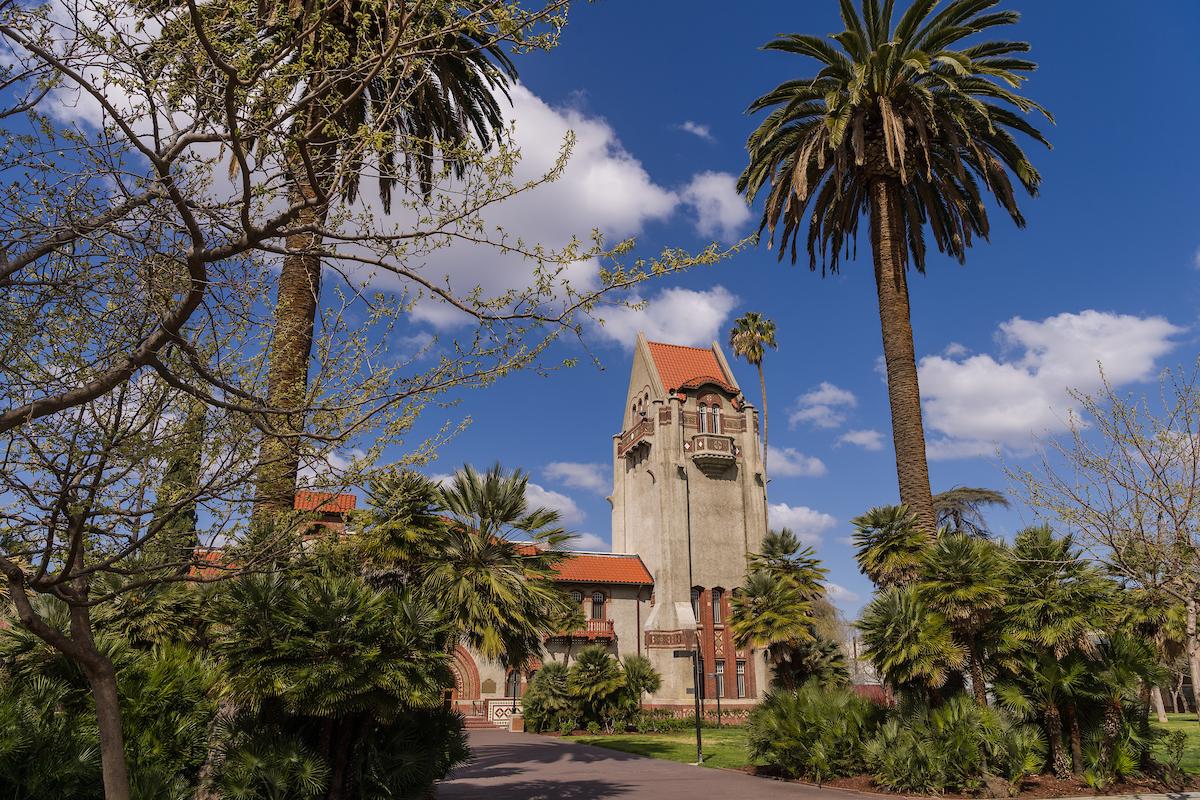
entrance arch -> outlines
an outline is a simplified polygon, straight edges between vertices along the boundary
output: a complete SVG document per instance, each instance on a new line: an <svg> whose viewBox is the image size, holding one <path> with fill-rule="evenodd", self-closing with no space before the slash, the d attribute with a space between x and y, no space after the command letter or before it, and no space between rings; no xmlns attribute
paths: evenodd
<svg viewBox="0 0 1200 800"><path fill-rule="evenodd" d="M452 692L452 699L456 701L465 700L479 700L481 697L479 672L471 655L460 645L454 651L450 665L454 680L454 686Z"/></svg>

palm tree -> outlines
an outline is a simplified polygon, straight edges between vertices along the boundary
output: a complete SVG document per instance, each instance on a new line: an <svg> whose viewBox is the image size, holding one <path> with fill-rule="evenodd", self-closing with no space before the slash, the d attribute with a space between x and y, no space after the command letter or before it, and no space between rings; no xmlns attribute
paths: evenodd
<svg viewBox="0 0 1200 800"><path fill-rule="evenodd" d="M823 582L827 572L811 547L804 546L794 532L787 528L779 530L770 530L764 538L759 552L750 555L748 561L748 572L764 572L774 580L791 582L805 599L812 600L823 596L825 592Z"/></svg>
<svg viewBox="0 0 1200 800"><path fill-rule="evenodd" d="M584 715L597 722L607 724L611 721L618 697L627 687L626 676L617 660L609 655L605 648L599 645L591 645L581 650L568 674L567 684L572 696L577 700Z"/></svg>
<svg viewBox="0 0 1200 800"><path fill-rule="evenodd" d="M1017 21L1017 12L991 10L1000 0L953 0L935 14L936 0L916 0L893 26L894 0L861 0L861 16L850 0L839 3L845 30L828 39L795 33L772 40L765 48L816 59L820 69L810 77L790 79L751 103L749 112L772 111L748 139L749 162L737 186L750 199L767 190L760 230L767 230L771 248L779 231L779 258L797 259L799 230L806 225L810 269L836 273L844 250L848 257L862 217L868 216L889 393L900 498L916 514L919 526L932 533L936 525L929 480L909 306L907 267L925 272L927 227L937 248L962 262L974 237L989 237L985 195L991 195L1020 228L1025 221L1018 208L1010 173L1030 195L1036 195L1041 178L1013 136L1016 131L1049 146L1042 134L1017 113L1045 109L1014 91L1036 65L1018 56L1030 49L1027 43L1002 41L963 45L964 38Z"/></svg>
<svg viewBox="0 0 1200 800"><path fill-rule="evenodd" d="M1044 722L1049 749L1050 766L1057 777L1066 778L1074 771L1080 771L1080 764L1069 762L1063 748L1064 734L1062 707L1080 694L1085 688L1088 675L1086 664L1080 657L1060 658L1047 651L1041 651L1038 655L1024 658L1012 675L996 682L994 690L1002 705L1027 717L1040 715Z"/></svg>
<svg viewBox="0 0 1200 800"><path fill-rule="evenodd" d="M774 663L779 663L789 646L813 640L812 602L795 583L789 580L778 580L762 570L748 574L744 586L734 593L731 600L732 616L730 625L735 645L740 649L752 648L765 648Z"/></svg>
<svg viewBox="0 0 1200 800"><path fill-rule="evenodd" d="M862 572L878 586L889 586L907 583L917 578L921 572L923 553L931 541L930 535L918 526L916 516L905 505L876 507L851 521L856 529L852 539L856 549L856 559Z"/></svg>
<svg viewBox="0 0 1200 800"><path fill-rule="evenodd" d="M316 94L304 115L295 120L284 150L292 171L287 202L298 211L278 280L273 332L268 355L267 402L270 409L299 412L279 419L262 441L256 478L257 510L290 511L296 486L304 423L301 410L308 404L308 374L322 284L321 230L334 199L356 200L362 155L354 153L355 163L340 164L343 146L369 129L379 143L376 148L380 195L385 213L389 211L394 185L429 195L435 171L443 164L461 178L467 165L455 152L473 142L488 150L505 125L498 95L508 96L507 87L516 77L515 66L490 30L492 17L486 3L469 0L453 4L421 3L400 12L396 6L358 2L305 6L306 13L270 13L259 34L261 40L304 41L305 45L292 48L290 63L279 65L298 82L289 97ZM389 42L405 27L431 56L405 53L389 59L369 50L369 42Z"/></svg>
<svg viewBox="0 0 1200 800"><path fill-rule="evenodd" d="M881 590L865 609L857 625L862 632L866 655L886 681L897 688L916 690L928 697L934 698L954 671L960 670L967 658L967 652L955 639L945 617L925 605L913 586L894 586Z"/></svg>
<svg viewBox="0 0 1200 800"><path fill-rule="evenodd" d="M768 414L763 361L766 348L777 349L775 323L756 312L747 312L736 320L730 332L729 342L734 355L742 358L757 368L761 391L763 414L763 472L765 485L767 477L768 439Z"/></svg>
<svg viewBox="0 0 1200 800"><path fill-rule="evenodd" d="M981 706L987 705L984 659L984 635L993 619L1004 606L1010 570L1006 551L990 541L972 538L961 534L946 534L938 538L924 556L924 575L916 588L927 607L942 615L968 653L972 687L976 701Z"/></svg>
<svg viewBox="0 0 1200 800"><path fill-rule="evenodd" d="M661 677L647 657L636 654L631 654L624 657L621 661L626 683L626 689L629 699L631 710L640 710L644 694L656 692L661 686Z"/></svg>
<svg viewBox="0 0 1200 800"><path fill-rule="evenodd" d="M933 505L939 527L946 527L954 531L986 538L990 535L985 523L982 511L987 506L997 506L1006 508L1010 505L1007 497L1001 492L987 488L959 486L932 496Z"/></svg>

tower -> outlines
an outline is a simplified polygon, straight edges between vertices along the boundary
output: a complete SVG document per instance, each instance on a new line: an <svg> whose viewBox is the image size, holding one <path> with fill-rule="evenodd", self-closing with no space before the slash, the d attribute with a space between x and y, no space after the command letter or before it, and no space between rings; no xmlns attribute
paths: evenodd
<svg viewBox="0 0 1200 800"><path fill-rule="evenodd" d="M663 685L654 700L665 703L692 703L691 660L673 657L674 651L699 644L705 676L701 696L711 699L719 695L731 703L752 701L767 684L761 654L735 649L729 627L731 597L744 578L747 554L757 549L768 527L756 409L745 401L720 347L698 348L653 342L639 334L634 352L630 381L623 409L621 431L613 440L614 486L612 497L613 552L639 555L654 578L653 600L640 625L643 649L663 678Z"/></svg>

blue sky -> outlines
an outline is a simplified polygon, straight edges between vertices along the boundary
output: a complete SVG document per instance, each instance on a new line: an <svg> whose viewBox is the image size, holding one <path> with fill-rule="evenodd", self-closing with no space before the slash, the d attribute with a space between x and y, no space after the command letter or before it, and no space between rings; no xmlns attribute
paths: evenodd
<svg viewBox="0 0 1200 800"><path fill-rule="evenodd" d="M913 319L926 408L934 491L961 484L1008 488L1002 465L1027 463L1032 433L1046 436L1062 430L1066 386L1094 387L1097 359L1122 388L1145 389L1161 367L1191 363L1197 355L1196 311L1200 290L1200 149L1194 144L1200 124L1198 91L1200 6L1190 0L1164 0L1135 11L1122 2L1041 2L1006 2L1024 14L1022 24L1004 37L1029 40L1040 67L1025 91L1055 112L1051 153L1029 143L1045 182L1041 197L1022 202L1029 225L1023 232L996 213L991 243L977 243L964 267L934 253L926 276L912 278ZM751 249L724 263L642 287L648 310L588 334L588 344L604 366L511 377L492 389L465 394L457 407L428 409L418 432L469 414L472 427L444 446L430 473L446 473L464 462L520 466L532 474L535 498L559 507L594 548L608 544L611 436L619 430L634 330L692 345L725 338L730 320L749 309L777 320L780 346L766 361L774 454L770 498L777 523L792 523L808 536L828 564L841 606L852 615L869 595L870 585L857 573L848 544L849 519L871 506L897 501L885 387L876 368L882 347L866 242L859 257L830 279L778 262L766 248ZM742 112L756 95L810 68L801 58L756 49L776 33L839 31L834 0L798 3L610 2L577 7L557 51L519 57L522 85L514 115L528 159L550 158L566 125L581 135L574 172L542 200L526 199L510 216L550 240L599 226L615 236L638 235L640 253L671 245L697 249L713 239L734 240L756 223L732 199L730 181L744 166L746 136L756 122ZM992 518L996 529L1009 535L1033 517L1021 504ZM757 380L748 365L734 363L746 395L759 404ZM453 326L429 316L415 328L452 336ZM562 345L554 356L582 355L577 345Z"/></svg>

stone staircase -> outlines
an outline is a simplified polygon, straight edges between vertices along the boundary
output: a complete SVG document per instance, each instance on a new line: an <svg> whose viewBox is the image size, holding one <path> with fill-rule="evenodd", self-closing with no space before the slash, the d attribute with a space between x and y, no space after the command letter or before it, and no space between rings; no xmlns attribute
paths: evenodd
<svg viewBox="0 0 1200 800"><path fill-rule="evenodd" d="M468 730L475 730L479 729L490 730L494 730L501 727L493 722L485 716L481 715L469 715L465 717L465 728Z"/></svg>

